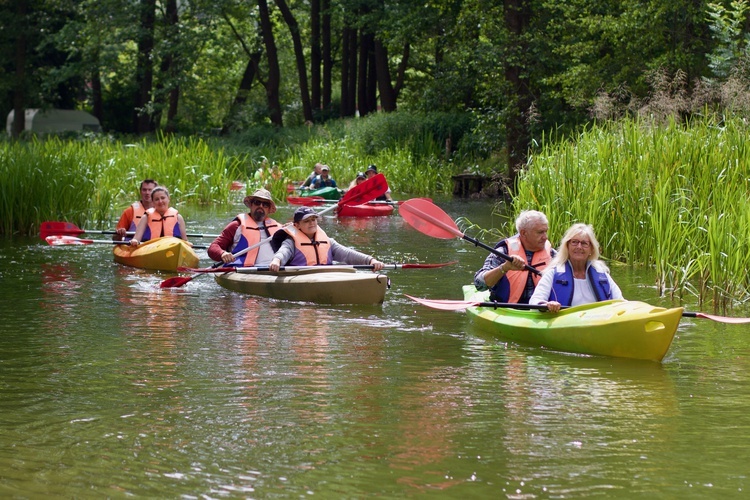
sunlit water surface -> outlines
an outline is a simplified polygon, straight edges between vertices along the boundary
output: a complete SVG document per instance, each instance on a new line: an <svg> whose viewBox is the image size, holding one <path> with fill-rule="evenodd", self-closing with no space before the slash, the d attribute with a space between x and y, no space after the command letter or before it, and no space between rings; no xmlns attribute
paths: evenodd
<svg viewBox="0 0 750 500"><path fill-rule="evenodd" d="M159 283L168 276L114 265L109 245L52 248L35 238L0 242L0 497L67 497L300 498L424 497L465 498L531 498L632 497L661 498L748 497L750 465L750 327L685 318L663 364L570 355L504 342L478 332L462 312L438 312L415 304L403 295L460 299L460 286L469 282L487 253L463 240L434 240L410 228L399 216L381 218L322 222L326 230L340 241L376 255L385 262L459 262L447 268L389 271L392 286L382 306L318 306L245 296L220 288L210 276L201 275L181 289L159 289ZM670 300L657 297L650 271L615 266L612 272L627 297L667 306ZM464 216L487 227L499 224L487 202L439 202L452 217ZM220 213L184 209L192 232L217 232L241 206ZM287 220L294 207L280 207L279 220Z"/></svg>

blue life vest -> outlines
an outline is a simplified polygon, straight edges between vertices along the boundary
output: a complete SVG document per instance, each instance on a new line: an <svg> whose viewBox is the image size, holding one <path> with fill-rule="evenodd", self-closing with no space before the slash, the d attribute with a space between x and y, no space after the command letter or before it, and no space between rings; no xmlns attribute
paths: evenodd
<svg viewBox="0 0 750 500"><path fill-rule="evenodd" d="M569 262L565 262L565 272L560 272L557 268L555 271L552 288L548 300L553 300L558 302L564 306L570 306L572 302L574 290L574 279L572 266ZM612 299L612 293L607 274L599 271L592 265L587 266L586 277L591 285L598 302Z"/></svg>

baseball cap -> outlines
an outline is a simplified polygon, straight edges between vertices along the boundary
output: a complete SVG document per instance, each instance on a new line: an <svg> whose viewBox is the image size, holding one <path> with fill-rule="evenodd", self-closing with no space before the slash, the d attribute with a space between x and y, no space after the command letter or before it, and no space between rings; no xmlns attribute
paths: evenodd
<svg viewBox="0 0 750 500"><path fill-rule="evenodd" d="M295 210L293 217L293 222L299 222L307 219L311 217L321 217L310 207L303 206Z"/></svg>

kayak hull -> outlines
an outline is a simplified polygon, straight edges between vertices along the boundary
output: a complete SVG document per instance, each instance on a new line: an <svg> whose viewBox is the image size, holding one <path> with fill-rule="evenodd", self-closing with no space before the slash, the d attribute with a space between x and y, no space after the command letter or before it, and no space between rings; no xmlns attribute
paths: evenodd
<svg viewBox="0 0 750 500"><path fill-rule="evenodd" d="M559 351L574 353L628 358L655 361L661 361L669 349L683 312L682 308L667 309L636 301L612 300L564 309L557 314L535 310L525 310L506 308L470 307L467 312L477 326L499 338ZM478 301L489 301L489 292L478 292L474 286L468 285L463 287L465 300Z"/></svg>
<svg viewBox="0 0 750 500"><path fill-rule="evenodd" d="M319 197L323 198L327 200L339 200L341 197L341 192L338 188L334 187L324 187L316 190L303 190L300 194L300 196L305 197Z"/></svg>
<svg viewBox="0 0 750 500"><path fill-rule="evenodd" d="M336 268L336 266L321 266L321 270L315 269L311 270L281 271L277 273L265 272L244 273L240 272L223 273L215 275L216 282L223 287L237 292L282 300L319 303L320 304L352 304L371 305L382 304L389 281L387 276L374 273L359 273L350 268Z"/></svg>
<svg viewBox="0 0 750 500"><path fill-rule="evenodd" d="M379 204L369 203L371 204L351 205L352 206L346 205L339 207L337 213L338 217L363 217L388 216L392 214L394 210L393 206L385 203Z"/></svg>
<svg viewBox="0 0 750 500"><path fill-rule="evenodd" d="M114 259L119 264L142 269L176 272L178 267L198 267L199 258L187 242L179 238L165 237L144 242L136 248L125 244L116 245L113 249Z"/></svg>

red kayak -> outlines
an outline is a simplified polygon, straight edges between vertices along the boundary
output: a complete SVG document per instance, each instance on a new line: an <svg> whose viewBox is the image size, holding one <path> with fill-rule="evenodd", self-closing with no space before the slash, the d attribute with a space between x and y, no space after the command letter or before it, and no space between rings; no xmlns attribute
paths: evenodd
<svg viewBox="0 0 750 500"><path fill-rule="evenodd" d="M394 210L394 206L387 203L367 203L369 204L353 205L346 205L339 207L337 214L340 217L363 217L386 216L391 215Z"/></svg>

